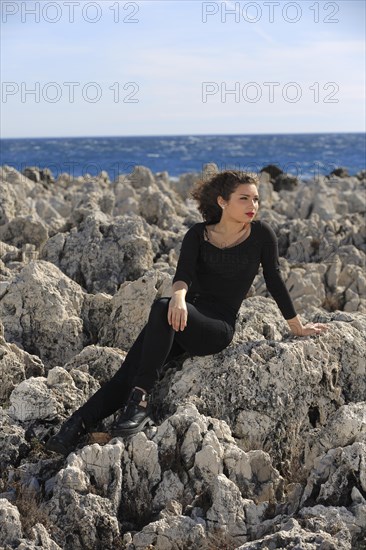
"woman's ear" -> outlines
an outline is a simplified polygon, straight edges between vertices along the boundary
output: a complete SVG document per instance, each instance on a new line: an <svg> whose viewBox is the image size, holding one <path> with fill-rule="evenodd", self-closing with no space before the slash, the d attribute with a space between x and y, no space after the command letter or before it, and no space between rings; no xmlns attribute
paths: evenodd
<svg viewBox="0 0 366 550"><path fill-rule="evenodd" d="M217 202L220 208L224 209L225 207L225 202L223 198L221 197L223 196L218 196L217 198Z"/></svg>

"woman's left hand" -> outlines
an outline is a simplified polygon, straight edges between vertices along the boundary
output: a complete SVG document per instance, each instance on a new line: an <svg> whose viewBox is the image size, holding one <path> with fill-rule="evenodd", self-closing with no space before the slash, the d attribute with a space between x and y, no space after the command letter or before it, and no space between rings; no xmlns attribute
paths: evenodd
<svg viewBox="0 0 366 550"><path fill-rule="evenodd" d="M291 327L291 330L295 335L300 336L306 336L319 334L323 332L325 332L329 329L329 325L328 324L320 323L308 323L300 327L297 326Z"/></svg>

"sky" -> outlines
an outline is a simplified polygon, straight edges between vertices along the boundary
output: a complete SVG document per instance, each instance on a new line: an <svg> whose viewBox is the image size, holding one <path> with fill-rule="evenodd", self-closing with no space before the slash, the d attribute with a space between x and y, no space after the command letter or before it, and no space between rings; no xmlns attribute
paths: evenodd
<svg viewBox="0 0 366 550"><path fill-rule="evenodd" d="M0 133L2 138L31 137L234 134L365 132L365 4L364 0L310 1L201 2L196 0L100 1L35 1L1 0L1 112Z"/></svg>

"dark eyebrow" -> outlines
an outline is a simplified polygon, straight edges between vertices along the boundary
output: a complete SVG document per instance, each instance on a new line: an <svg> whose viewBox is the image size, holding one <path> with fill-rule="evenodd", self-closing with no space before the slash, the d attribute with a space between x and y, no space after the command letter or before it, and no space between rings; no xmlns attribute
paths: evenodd
<svg viewBox="0 0 366 550"><path fill-rule="evenodd" d="M247 197L251 195L246 194L240 194L240 196L246 196ZM259 198L259 195L252 195L256 198Z"/></svg>

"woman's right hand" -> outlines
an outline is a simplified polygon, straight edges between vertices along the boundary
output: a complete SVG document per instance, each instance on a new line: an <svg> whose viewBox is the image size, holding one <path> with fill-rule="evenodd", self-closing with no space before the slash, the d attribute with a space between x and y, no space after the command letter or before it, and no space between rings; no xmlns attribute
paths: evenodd
<svg viewBox="0 0 366 550"><path fill-rule="evenodd" d="M180 330L183 331L187 324L188 311L184 295L180 291L176 291L172 296L169 303L168 314L168 322L172 327L176 331Z"/></svg>

